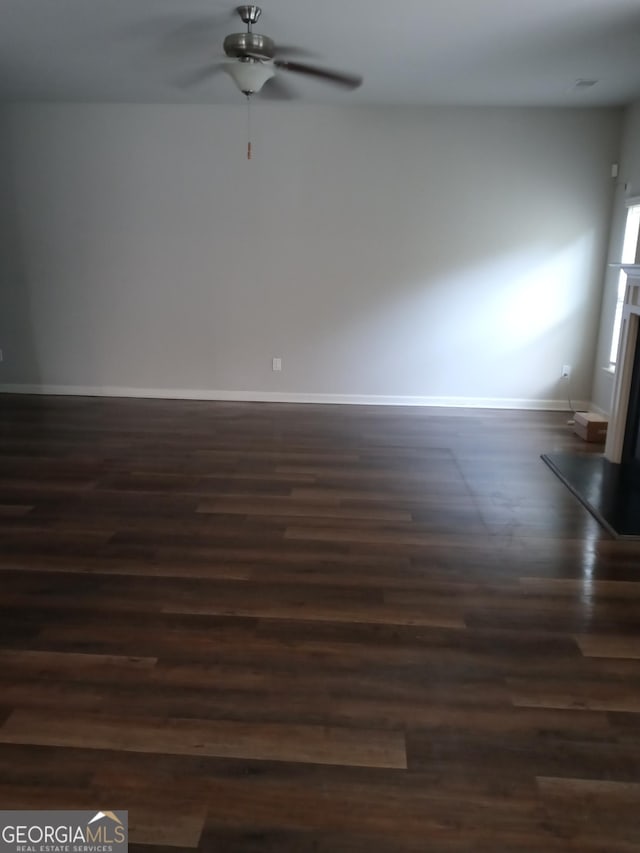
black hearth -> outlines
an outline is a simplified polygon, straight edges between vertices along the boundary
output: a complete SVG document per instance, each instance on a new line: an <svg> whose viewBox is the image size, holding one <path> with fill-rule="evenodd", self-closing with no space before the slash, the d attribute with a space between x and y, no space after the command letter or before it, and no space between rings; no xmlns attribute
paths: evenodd
<svg viewBox="0 0 640 853"><path fill-rule="evenodd" d="M551 469L606 529L613 535L620 538L640 538L640 466L637 462L616 464L608 461L602 455L593 454L556 453L558 454L545 454L541 457Z"/></svg>

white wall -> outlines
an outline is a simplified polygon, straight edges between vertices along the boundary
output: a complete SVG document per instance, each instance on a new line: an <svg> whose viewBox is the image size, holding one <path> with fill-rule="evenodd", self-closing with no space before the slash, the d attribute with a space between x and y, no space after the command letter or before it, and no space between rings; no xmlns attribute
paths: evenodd
<svg viewBox="0 0 640 853"><path fill-rule="evenodd" d="M235 392L243 398L285 394L373 395L456 402L549 405L567 400L559 376L562 363L573 364L573 397L587 399L590 395L612 189L609 164L618 157L619 115L617 111L336 107L269 103L254 106L254 161L247 163L245 106L36 105L8 107L2 115L3 157L15 209L10 218L11 250L2 261L5 293L0 332L5 359L0 366L0 384L187 393ZM283 373L271 372L271 356L283 357Z"/></svg>
<svg viewBox="0 0 640 853"><path fill-rule="evenodd" d="M626 198L640 196L640 100L627 109L623 120L619 175L616 184L611 233L608 252L608 263L620 263L627 213ZM594 373L592 399L597 407L608 413L610 409L613 389L614 375L606 370L608 366L617 297L619 270L606 268L600 324Z"/></svg>
<svg viewBox="0 0 640 853"><path fill-rule="evenodd" d="M0 365L0 384L29 377L31 382L38 375L31 324L30 292L25 272L21 262L24 252L20 242L16 212L14 187L12 178L11 149L0 112L0 347L4 358Z"/></svg>

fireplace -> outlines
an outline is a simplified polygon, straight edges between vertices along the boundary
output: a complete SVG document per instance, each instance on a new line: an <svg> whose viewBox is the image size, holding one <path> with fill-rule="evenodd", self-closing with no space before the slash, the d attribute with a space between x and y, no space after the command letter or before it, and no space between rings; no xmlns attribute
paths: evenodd
<svg viewBox="0 0 640 853"><path fill-rule="evenodd" d="M627 413L622 454L622 463L638 466L640 459L640 334L636 340Z"/></svg>
<svg viewBox="0 0 640 853"><path fill-rule="evenodd" d="M627 275L627 282L623 312L622 326L605 453L606 459L614 463L640 461L640 264L623 264L622 268Z"/></svg>
<svg viewBox="0 0 640 853"><path fill-rule="evenodd" d="M582 453L560 452L552 454L543 454L542 458L562 481L613 536L640 540L640 264L621 264L627 276L620 337L609 425L604 456L598 453Z"/></svg>

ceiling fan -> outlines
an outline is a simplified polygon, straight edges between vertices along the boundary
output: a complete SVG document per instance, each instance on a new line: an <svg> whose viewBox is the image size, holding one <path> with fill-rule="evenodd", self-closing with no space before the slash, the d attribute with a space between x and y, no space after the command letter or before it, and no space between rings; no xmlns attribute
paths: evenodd
<svg viewBox="0 0 640 853"><path fill-rule="evenodd" d="M195 85L222 71L230 75L240 91L248 98L260 92L267 83L268 96L278 99L288 98L293 96L278 72L287 72L308 76L336 86L351 90L358 88L362 82L361 76L286 59L287 56L305 55L303 50L291 47L277 46L272 38L252 31L263 12L258 5L241 5L235 10L247 28L246 32L232 33L226 36L223 43L224 52L231 61L216 62L198 70L183 81L183 85Z"/></svg>

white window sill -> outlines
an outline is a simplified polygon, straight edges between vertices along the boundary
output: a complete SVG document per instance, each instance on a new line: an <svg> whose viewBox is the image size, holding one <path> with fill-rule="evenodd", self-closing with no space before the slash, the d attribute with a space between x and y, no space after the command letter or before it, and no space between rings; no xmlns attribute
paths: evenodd
<svg viewBox="0 0 640 853"><path fill-rule="evenodd" d="M610 374L611 375L615 375L616 370L615 366L610 366L608 367L603 367L602 370L606 373Z"/></svg>

